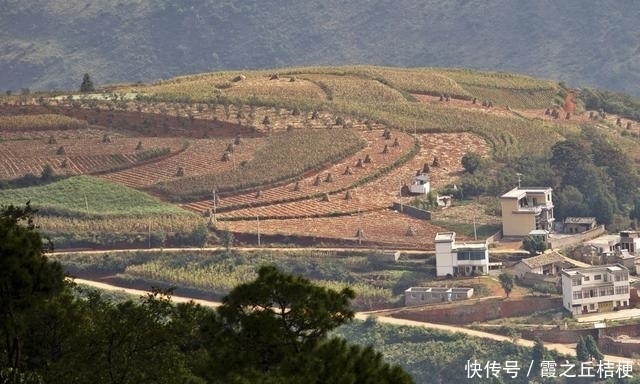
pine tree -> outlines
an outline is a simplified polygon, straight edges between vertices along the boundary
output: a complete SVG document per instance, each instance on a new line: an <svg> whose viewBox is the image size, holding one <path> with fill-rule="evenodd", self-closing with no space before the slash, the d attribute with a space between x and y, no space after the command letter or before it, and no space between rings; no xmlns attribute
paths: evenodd
<svg viewBox="0 0 640 384"><path fill-rule="evenodd" d="M94 85L88 73L85 73L80 87L80 92L86 93L95 91Z"/></svg>
<svg viewBox="0 0 640 384"><path fill-rule="evenodd" d="M596 342L592 335L588 335L585 339L585 346L587 350L590 357L595 359L598 360L602 360L605 356L600 352Z"/></svg>
<svg viewBox="0 0 640 384"><path fill-rule="evenodd" d="M589 359L589 352L586 346L585 340L581 337L580 338L576 346L576 356L577 360L581 361L585 361Z"/></svg>
<svg viewBox="0 0 640 384"><path fill-rule="evenodd" d="M545 349L543 341L537 336L534 341L534 345L532 351L532 376L537 376L540 370L541 363L544 359L544 353Z"/></svg>

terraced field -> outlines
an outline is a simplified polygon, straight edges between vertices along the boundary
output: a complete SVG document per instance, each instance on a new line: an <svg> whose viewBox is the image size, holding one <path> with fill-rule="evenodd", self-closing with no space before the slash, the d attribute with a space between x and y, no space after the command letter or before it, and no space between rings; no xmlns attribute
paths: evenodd
<svg viewBox="0 0 640 384"><path fill-rule="evenodd" d="M269 71L225 72L185 76L152 84L115 86L97 97L59 96L42 103L32 99L29 106L4 104L0 116L0 180L14 179L30 173L39 176L48 164L57 175L96 174L103 179L151 193L190 211L208 215L214 207L212 191L216 190L216 229L253 234L258 220L263 234L294 236L427 247L437 226L388 210L394 201L409 202L413 197L400 197L400 189L427 164L432 190L455 183L463 171L460 161L465 152L474 152L502 163L525 154L545 156L553 144L580 131L580 124L593 124L635 155L637 121L628 129L618 124L612 115L594 124L580 105L573 105L571 119L554 119L543 112L549 108L564 109L562 96L570 92L559 84L520 75L452 69L422 68L409 69L359 66L290 68ZM206 223L202 215L191 215ZM432 166L436 157L440 166Z"/></svg>
<svg viewBox="0 0 640 384"><path fill-rule="evenodd" d="M264 138L251 138L242 140L242 145L233 146L234 150L232 158L226 161L221 160L229 144L233 144L233 139L200 139L190 140L187 148L183 151L162 161L149 163L100 176L105 179L136 188L144 188L159 183L178 179L182 177L199 176L216 173L229 172L238 167L244 162L250 161L259 147L264 144Z"/></svg>
<svg viewBox="0 0 640 384"><path fill-rule="evenodd" d="M412 137L406 133L398 132L392 132L392 138L387 139L383 136L384 130L373 130L369 131L360 131L359 135L366 140L366 147L355 154L332 164L325 168L320 172L312 172L298 180L276 187L221 197L217 204L216 208L221 212L229 211L240 208L249 208L253 206L266 206L283 202L320 198L325 194L346 193L346 190L353 189L359 181L372 176L375 172L384 167L389 166L411 150L414 145ZM183 205L187 208L197 211L204 211L213 207L212 198ZM230 212L230 217L238 216ZM388 152L383 154L386 145ZM397 146L393 145L397 138Z"/></svg>
<svg viewBox="0 0 640 384"><path fill-rule="evenodd" d="M155 150L167 152L164 156L179 152L184 144L184 140L179 138L154 138L110 137L108 143L104 143L104 132L97 130L87 135L67 135L59 131L46 131L47 139L15 140L4 140L0 142L0 179L12 179L22 177L30 173L39 177L46 165L50 165L57 175L69 175L92 174L120 168L127 168L148 160L145 154ZM37 138L45 133L34 133ZM136 149L141 142L141 149Z"/></svg>

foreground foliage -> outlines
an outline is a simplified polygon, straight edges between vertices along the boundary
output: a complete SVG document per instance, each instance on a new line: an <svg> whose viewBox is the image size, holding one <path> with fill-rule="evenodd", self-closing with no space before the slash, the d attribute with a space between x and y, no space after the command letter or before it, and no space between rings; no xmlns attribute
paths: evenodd
<svg viewBox="0 0 640 384"><path fill-rule="evenodd" d="M137 302L130 300L116 303L103 299L97 292L85 292L65 283L60 265L46 258L40 237L32 221L33 212L28 204L25 208L3 207L0 213L0 248L1 276L0 303L5 310L0 317L0 335L3 342L0 358L0 377L4 383L233 383L260 382L413 383L411 377L397 366L386 363L374 349L347 345L343 339L328 338L328 332L350 321L354 314L348 307L355 293L348 288L336 291L316 286L306 279L283 273L275 267L261 267L255 280L234 288L215 312L192 303L173 305L169 291L156 291Z"/></svg>

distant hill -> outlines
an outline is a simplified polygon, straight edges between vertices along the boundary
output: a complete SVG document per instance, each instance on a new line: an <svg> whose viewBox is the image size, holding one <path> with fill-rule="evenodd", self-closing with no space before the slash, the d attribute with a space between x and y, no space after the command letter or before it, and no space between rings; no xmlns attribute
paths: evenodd
<svg viewBox="0 0 640 384"><path fill-rule="evenodd" d="M63 0L5 0L0 3L0 90L77 88L85 72L90 73L97 84L148 81L182 74L231 69L252 69L310 65L367 64L408 67L459 67L516 72L561 81L575 87L588 86L640 95L640 22L640 3L631 0L587 2L576 0L554 1L438 1L434 0L344 1L206 0L169 1Z"/></svg>

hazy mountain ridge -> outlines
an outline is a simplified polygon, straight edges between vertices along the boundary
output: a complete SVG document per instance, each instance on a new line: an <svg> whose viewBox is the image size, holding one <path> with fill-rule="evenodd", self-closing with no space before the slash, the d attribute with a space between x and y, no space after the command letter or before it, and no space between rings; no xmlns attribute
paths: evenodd
<svg viewBox="0 0 640 384"><path fill-rule="evenodd" d="M605 1L586 3L577 0L522 2L502 0L489 2L472 0L451 2L406 0L394 1L323 2L243 1L232 0L220 1L195 0L176 3L168 1L102 1L98 3L82 0L68 1L8 0L0 4L0 90L26 88L37 89L76 88L84 72L90 72L97 83L148 81L180 74L229 69L249 69L309 65L370 64L408 67L419 66L463 67L516 72L563 81L573 86L592 86L640 95L640 42L636 38L640 33L640 4L629 1Z"/></svg>

